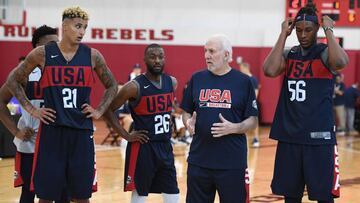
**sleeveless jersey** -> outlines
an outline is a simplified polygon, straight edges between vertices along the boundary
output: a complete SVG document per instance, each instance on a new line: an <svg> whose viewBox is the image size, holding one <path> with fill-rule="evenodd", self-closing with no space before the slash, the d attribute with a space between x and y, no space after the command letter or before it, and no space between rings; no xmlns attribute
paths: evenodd
<svg viewBox="0 0 360 203"><path fill-rule="evenodd" d="M36 136L38 129L40 121L37 119L33 117L26 111L21 107L22 109L22 114L18 122L17 127L20 129L27 127L34 129L35 132L29 140L23 141L16 137L14 137L13 143L14 143L17 149L17 151L24 153L34 153L35 144ZM27 82L25 91L26 95L30 101L30 102L34 107L38 108L42 107L43 103L43 97L40 86L39 81L41 77L41 69L37 67L32 71L28 77L28 82Z"/></svg>
<svg viewBox="0 0 360 203"><path fill-rule="evenodd" d="M295 46L289 51L286 63L286 68L281 91L274 119L270 133L270 138L285 142L301 144L336 144L333 112L332 108L333 104L332 96L334 91L334 85L333 74L321 59L321 54L328 46L324 44L317 44L309 49L307 56L302 55L300 46Z"/></svg>
<svg viewBox="0 0 360 203"><path fill-rule="evenodd" d="M134 102L130 102L129 105L131 115L134 121L134 130L144 130L148 131L148 136L150 139L150 141L169 141L172 133L171 119L172 105L174 98L174 93L172 80L170 76L162 74L161 79L161 88L156 87L146 76L142 74L134 79L138 84L138 91L139 98Z"/></svg>
<svg viewBox="0 0 360 203"><path fill-rule="evenodd" d="M41 80L41 87L43 88L44 102L45 107L54 109L56 112L56 118L55 122L49 125L64 126L80 129L93 129L92 119L87 117L82 112L81 106L85 103L90 104L90 100L91 86L94 79L92 70L91 57L91 49L85 45L80 44L76 53L69 63L63 56L56 42L45 46L46 59L42 77Z"/></svg>
<svg viewBox="0 0 360 203"><path fill-rule="evenodd" d="M254 88L251 82L250 77L234 69L224 75L215 75L207 69L194 74L189 82L184 94L181 107L186 112L192 114L195 110L197 114L195 128L195 134L191 143L188 161L190 163L202 167L214 169L241 169L247 166L247 142L245 134L234 134L223 136L218 138L212 137L211 128L214 123L220 123L219 113L228 121L235 123L239 123L252 116L257 116L258 114Z"/></svg>

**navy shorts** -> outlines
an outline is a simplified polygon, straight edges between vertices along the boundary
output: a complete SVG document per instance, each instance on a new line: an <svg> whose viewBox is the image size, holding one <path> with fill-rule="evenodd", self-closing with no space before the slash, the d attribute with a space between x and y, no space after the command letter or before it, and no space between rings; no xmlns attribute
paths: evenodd
<svg viewBox="0 0 360 203"><path fill-rule="evenodd" d="M32 153L26 153L18 152L17 150L16 155L15 162L14 183L14 187L18 187L22 186L22 190L19 202L34 202L35 197L35 193L34 192L30 190L31 179L34 154ZM70 198L67 193L66 188L65 188L62 193L62 197L59 201L55 201L55 203L70 203Z"/></svg>
<svg viewBox="0 0 360 203"><path fill-rule="evenodd" d="M157 193L178 194L179 192L176 176L176 172L174 164L174 158L172 146L170 142L151 142L143 144L136 142L131 143L129 142L127 146L126 153L125 175L124 182L124 191L131 191L136 190L140 196L146 196L150 193Z"/></svg>
<svg viewBox="0 0 360 203"><path fill-rule="evenodd" d="M277 146L274 173L271 187L274 194L295 198L302 198L305 186L306 184L308 195L310 200L316 200L325 201L340 196L338 154L336 145L303 145L279 142Z"/></svg>
<svg viewBox="0 0 360 203"><path fill-rule="evenodd" d="M89 130L79 129L41 124L36 141L35 154L33 168L33 184L37 198L48 200L59 200L61 197L63 189L66 188L69 194L68 195L73 199L87 199L91 197L93 183L94 181L94 150L93 131Z"/></svg>
<svg viewBox="0 0 360 203"><path fill-rule="evenodd" d="M14 180L14 187L18 187L20 186L24 187L30 191L30 186L32 171L32 167L34 154L32 153L24 153L16 151L15 161Z"/></svg>
<svg viewBox="0 0 360 203"><path fill-rule="evenodd" d="M225 169L227 170L219 169L210 169L197 166L189 163L187 173L187 188L186 203L213 203L214 201L216 190L217 190L220 198L220 202L225 203L232 203L236 202L241 203L249 203L249 177L248 172L246 168L242 169Z"/></svg>
<svg viewBox="0 0 360 203"><path fill-rule="evenodd" d="M34 154L32 153L22 153L17 151L16 154L15 161L14 182L14 187L18 187L22 186L22 190L19 202L34 202L35 194L34 192L30 191L30 186L32 171L32 167Z"/></svg>

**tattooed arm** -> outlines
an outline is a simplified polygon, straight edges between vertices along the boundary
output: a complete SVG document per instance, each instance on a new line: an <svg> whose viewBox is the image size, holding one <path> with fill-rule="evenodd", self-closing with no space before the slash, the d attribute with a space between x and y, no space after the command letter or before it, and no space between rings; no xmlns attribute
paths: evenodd
<svg viewBox="0 0 360 203"><path fill-rule="evenodd" d="M34 133L34 130L30 128L18 129L16 124L14 120L12 118L9 110L7 107L7 105L10 101L12 97L11 93L6 86L7 85L3 85L0 89L0 120L7 129L16 137L22 140L26 140L30 138Z"/></svg>
<svg viewBox="0 0 360 203"><path fill-rule="evenodd" d="M48 125L48 121L54 122L55 116L55 111L48 108L44 108L38 109L32 105L26 95L23 86L20 84L26 81L30 73L38 66L43 67L45 62L45 49L43 45L34 49L26 56L25 60L16 67L14 71L11 72L7 79L6 84L9 90L16 98L25 110L31 114L34 117L40 120Z"/></svg>
<svg viewBox="0 0 360 203"><path fill-rule="evenodd" d="M107 109L113 100L116 95L117 91L117 83L106 63L104 58L99 51L95 49L91 49L92 66L93 66L96 73L99 78L106 89L98 106L95 110L88 104L86 104L82 105L83 110L82 112L87 115L88 118L92 117L96 119L100 118L104 113Z"/></svg>

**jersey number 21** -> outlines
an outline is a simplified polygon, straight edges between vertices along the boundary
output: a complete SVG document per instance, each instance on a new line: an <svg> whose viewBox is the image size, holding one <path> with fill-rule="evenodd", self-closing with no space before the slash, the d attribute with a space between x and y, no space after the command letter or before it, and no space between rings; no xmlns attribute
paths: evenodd
<svg viewBox="0 0 360 203"><path fill-rule="evenodd" d="M63 88L65 89L62 89L63 100L64 108L77 108L76 104L77 102L77 89Z"/></svg>

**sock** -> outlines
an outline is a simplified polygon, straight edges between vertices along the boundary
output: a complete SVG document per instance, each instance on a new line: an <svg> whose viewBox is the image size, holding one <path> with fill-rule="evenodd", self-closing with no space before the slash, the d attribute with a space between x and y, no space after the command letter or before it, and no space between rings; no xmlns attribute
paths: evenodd
<svg viewBox="0 0 360 203"><path fill-rule="evenodd" d="M179 193L177 194L171 194L163 193L163 202L166 203L178 203L179 197Z"/></svg>
<svg viewBox="0 0 360 203"><path fill-rule="evenodd" d="M132 193L131 199L131 203L145 203L147 196L140 196L135 189Z"/></svg>

